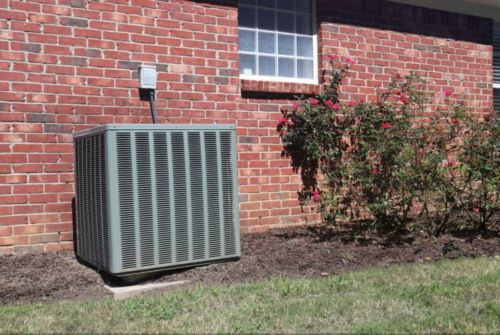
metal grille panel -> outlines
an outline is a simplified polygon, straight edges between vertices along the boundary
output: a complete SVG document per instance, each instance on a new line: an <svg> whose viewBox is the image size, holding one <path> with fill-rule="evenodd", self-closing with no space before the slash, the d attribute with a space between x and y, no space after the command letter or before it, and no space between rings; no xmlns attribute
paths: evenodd
<svg viewBox="0 0 500 335"><path fill-rule="evenodd" d="M207 182L208 204L208 221L209 257L216 257L221 254L221 224L220 220L221 214L221 202L219 196L221 192L219 181L218 160L219 162L216 138L216 133L205 133L205 151L207 163Z"/></svg>
<svg viewBox="0 0 500 335"><path fill-rule="evenodd" d="M152 192L152 186L151 161L150 163L151 155L149 149L149 133L145 132L137 132L135 137L136 145L137 169L136 167L137 183L137 191L139 218L139 230L141 266L149 266L155 264L153 213Z"/></svg>
<svg viewBox="0 0 500 335"><path fill-rule="evenodd" d="M188 134L190 174L191 197L192 231L193 259L197 260L206 258L205 251L205 228L204 203L202 153L200 134L191 132Z"/></svg>
<svg viewBox="0 0 500 335"><path fill-rule="evenodd" d="M187 178L186 174L185 157L184 134L180 132L171 133L171 142L173 165L172 176L174 180L175 198L174 196L175 212L175 229L176 261L180 262L189 261L189 248L188 225L188 213L187 200L188 192L186 182Z"/></svg>
<svg viewBox="0 0 500 335"><path fill-rule="evenodd" d="M159 250L159 262L162 264L166 264L171 263L173 259L172 240L171 213L172 213L170 200L171 202L170 182L168 146L166 133L154 133L155 164L156 182L156 189L158 213L158 240L160 241L158 246Z"/></svg>
<svg viewBox="0 0 500 335"><path fill-rule="evenodd" d="M132 168L132 146L131 134L127 133L117 133L117 153L118 183L117 187L119 194L119 211L120 233L122 260L122 268L129 269L137 267L136 236L135 221L136 223L134 203L134 178Z"/></svg>
<svg viewBox="0 0 500 335"><path fill-rule="evenodd" d="M234 235L234 225L232 212L234 212L233 201L234 196L233 191L234 188L232 175L231 152L231 134L227 132L222 132L220 135L220 164L222 171L222 193L224 212L224 238L225 254L234 254L236 250Z"/></svg>

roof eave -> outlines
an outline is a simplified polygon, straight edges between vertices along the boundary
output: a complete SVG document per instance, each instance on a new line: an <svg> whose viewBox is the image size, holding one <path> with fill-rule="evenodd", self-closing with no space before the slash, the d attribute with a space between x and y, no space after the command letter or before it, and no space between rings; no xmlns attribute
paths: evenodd
<svg viewBox="0 0 500 335"><path fill-rule="evenodd" d="M500 0L452 0L454 1L446 0L390 0L390 1L424 7L453 12L475 16L489 18L500 21Z"/></svg>

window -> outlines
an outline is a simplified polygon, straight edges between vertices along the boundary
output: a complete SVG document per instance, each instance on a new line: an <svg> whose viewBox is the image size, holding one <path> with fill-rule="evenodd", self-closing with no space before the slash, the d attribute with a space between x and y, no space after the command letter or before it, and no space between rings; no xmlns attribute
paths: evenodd
<svg viewBox="0 0 500 335"><path fill-rule="evenodd" d="M252 79L278 81L287 81L313 83L317 82L317 45L315 28L314 5L314 0L239 0L239 17L240 77L244 79Z"/></svg>
<svg viewBox="0 0 500 335"><path fill-rule="evenodd" d="M494 109L498 115L500 112L500 22L495 22L494 26L493 41L493 81L494 103Z"/></svg>

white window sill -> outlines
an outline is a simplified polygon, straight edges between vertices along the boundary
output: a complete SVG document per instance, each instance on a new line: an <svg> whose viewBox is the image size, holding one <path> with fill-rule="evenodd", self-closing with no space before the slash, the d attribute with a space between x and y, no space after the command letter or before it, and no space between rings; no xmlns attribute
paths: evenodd
<svg viewBox="0 0 500 335"><path fill-rule="evenodd" d="M240 75L240 80L260 81L271 82L285 83L294 84L306 84L317 85L318 83L317 79L313 79L307 80L308 79L301 80L303 79L287 78L278 77L266 76L262 76L244 75Z"/></svg>

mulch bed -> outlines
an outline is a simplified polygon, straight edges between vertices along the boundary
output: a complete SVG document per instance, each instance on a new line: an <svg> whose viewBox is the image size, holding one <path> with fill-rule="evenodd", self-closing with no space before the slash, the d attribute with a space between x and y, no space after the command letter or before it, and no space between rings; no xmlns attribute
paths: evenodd
<svg viewBox="0 0 500 335"><path fill-rule="evenodd" d="M371 266L386 266L397 263L426 262L444 258L472 257L500 255L500 234L496 232L483 236L479 235L464 237L445 235L438 238L430 238L423 234L403 237L399 236L391 237L369 233L357 234L349 230L317 227L292 227L262 233L242 236L242 257L240 261L210 265L169 274L150 281L166 281L189 280L191 285L207 285L264 280L273 277L301 277L312 278L365 268ZM93 297L102 297L108 294L103 287L104 280L95 271L78 263L72 251L46 254L10 255L0 256L0 304L45 300L78 299Z"/></svg>

